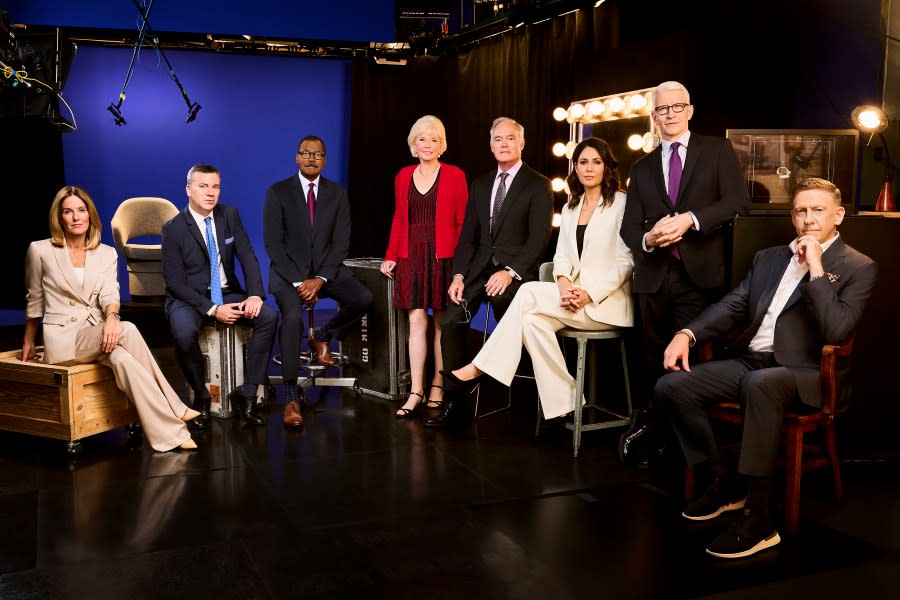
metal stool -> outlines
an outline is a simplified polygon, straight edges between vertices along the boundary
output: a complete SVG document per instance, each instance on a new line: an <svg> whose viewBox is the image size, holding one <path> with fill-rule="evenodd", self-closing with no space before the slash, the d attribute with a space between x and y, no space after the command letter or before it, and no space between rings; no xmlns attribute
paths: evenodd
<svg viewBox="0 0 900 600"><path fill-rule="evenodd" d="M630 425L631 420L632 404L623 329L619 329L600 331L591 331L569 328L564 328L556 332L559 337L576 339L578 350L576 370L576 406L574 410L574 422L565 424L567 428L573 431L573 457L578 456L582 432ZM583 396L584 390L585 370L588 341L618 339L622 364L626 399L626 414L620 414L591 401L586 404L585 408L593 408L614 418L613 419L585 425L582 421L582 413L583 409L580 405L580 400ZM591 367L591 379L593 382L596 370L592 362Z"/></svg>
<svg viewBox="0 0 900 600"><path fill-rule="evenodd" d="M312 351L300 352L300 367L308 373L306 377L298 379L298 386L302 392L314 386L329 387L348 387L358 390L358 382L356 377L343 377L342 372L343 368L350 363L347 356L338 352L331 352L332 357L338 364L334 367L316 364ZM315 337L314 314L314 305L305 305L303 309L307 311L307 334L309 338ZM336 368L340 371L338 377L328 377L323 375L328 368ZM283 383L283 377L273 376L268 379L273 384ZM273 361L280 366L282 363L281 354L273 355Z"/></svg>

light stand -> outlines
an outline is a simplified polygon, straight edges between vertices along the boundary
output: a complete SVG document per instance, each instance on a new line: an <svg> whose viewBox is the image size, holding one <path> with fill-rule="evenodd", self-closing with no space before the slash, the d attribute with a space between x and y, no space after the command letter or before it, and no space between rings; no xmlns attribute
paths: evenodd
<svg viewBox="0 0 900 600"><path fill-rule="evenodd" d="M127 124L120 110L125 98L125 91L132 75L137 54L143 43L145 31L153 32L149 17L154 0L150 0L145 12L137 0L131 0L143 20L133 48L133 52L118 101L115 105L111 103L107 108L114 116L115 125L119 126ZM174 70L163 49L159 44L159 39L155 36L152 40L154 46L162 57L172 78L179 90L188 108L188 115L186 119L186 124L194 121L201 107L200 103L192 103Z"/></svg>

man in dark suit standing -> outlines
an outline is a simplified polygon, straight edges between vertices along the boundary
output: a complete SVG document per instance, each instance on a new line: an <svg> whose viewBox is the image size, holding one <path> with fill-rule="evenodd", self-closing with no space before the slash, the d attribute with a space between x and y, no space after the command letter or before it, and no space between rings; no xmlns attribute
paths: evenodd
<svg viewBox="0 0 900 600"><path fill-rule="evenodd" d="M353 324L361 318L374 299L372 294L343 264L349 249L351 230L350 208L347 191L339 184L320 176L326 164L326 151L324 141L316 136L309 135L300 140L295 160L300 172L272 185L266 192L264 211L264 233L265 245L270 258L269 285L282 313L282 323L279 336L283 378L288 401L284 413L284 424L288 427L300 427L303 422L298 403L297 377L299 368L300 340L303 333L303 306L311 306L321 297L333 298L339 302L340 308L334 317L322 327L316 327L315 336L309 338L309 346L319 363L328 366L335 366L328 344L332 338L341 339Z"/></svg>
<svg viewBox="0 0 900 600"><path fill-rule="evenodd" d="M696 134L687 129L694 110L687 89L679 82L667 81L655 89L653 118L661 139L660 146L632 166L626 206L620 234L635 256L633 291L637 296L642 327L647 387L639 395L647 401L652 384L663 373L660 360L668 338L724 293L726 284L726 229L736 215L747 213L749 206L749 195L733 148L727 139ZM635 431L637 420L622 439L622 454L627 454L630 443L640 438L644 431Z"/></svg>
<svg viewBox="0 0 900 600"><path fill-rule="evenodd" d="M522 283L537 279L539 266L550 240L553 202L549 180L523 163L520 157L525 144L523 126L508 117L499 117L492 123L490 147L498 164L497 169L473 181L463 225L452 264L453 278L448 292L450 300L442 326L441 342L445 373L466 365L469 359L466 346L466 339L471 317L485 299L490 302L498 319L502 316ZM441 415L425 422L430 426L443 425L451 419L456 405L454 390L447 388L449 396L445 401ZM445 386L453 385L445 376Z"/></svg>
<svg viewBox="0 0 900 600"><path fill-rule="evenodd" d="M186 189L188 204L184 211L167 222L162 229L162 256L166 293L165 309L175 344L176 356L188 384L193 390L200 416L193 421L198 428L207 428L211 397L205 385L205 371L203 357L198 344L199 331L204 323L214 319L231 325L241 319L251 325L253 332L248 346L245 379L239 392L231 392L231 398L242 418L253 424L261 425L265 422L255 414L257 387L267 382L267 371L277 325L277 315L273 308L262 303L265 296L259 265L248 236L235 207L218 204L220 192L220 174L212 165L200 164L192 167L188 173ZM246 290L242 287L235 270L235 257L239 261L246 281Z"/></svg>
<svg viewBox="0 0 900 600"><path fill-rule="evenodd" d="M704 495L684 508L683 517L695 521L713 519L724 511L745 509L741 519L709 545L706 552L725 559L748 556L779 543L780 538L768 514L772 478L785 408L821 405L819 363L822 345L843 343L856 328L876 281L877 267L871 259L843 243L836 229L844 217L839 189L827 180L812 178L800 182L793 191L792 218L798 237L787 245L765 249L756 254L750 271L740 285L677 332L664 353L664 367L673 373L662 376L655 386L654 401L670 418L688 465L708 465L711 482ZM727 477L728 470L719 453L705 408L713 403L739 399L743 406L744 420L738 472L747 478L747 485ZM741 333L725 350L724 360L715 360L689 367L689 347L735 329Z"/></svg>

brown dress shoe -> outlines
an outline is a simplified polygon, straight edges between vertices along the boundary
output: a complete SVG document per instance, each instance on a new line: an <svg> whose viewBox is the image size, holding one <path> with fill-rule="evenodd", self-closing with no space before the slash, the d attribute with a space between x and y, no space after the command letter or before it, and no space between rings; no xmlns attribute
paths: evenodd
<svg viewBox="0 0 900 600"><path fill-rule="evenodd" d="M303 419L298 404L292 401L285 405L283 421L285 426L291 428L298 428L303 426Z"/></svg>
<svg viewBox="0 0 900 600"><path fill-rule="evenodd" d="M314 338L309 338L308 345L314 354L316 359L320 364L328 366L335 366L338 364L332 356L327 342L318 340Z"/></svg>

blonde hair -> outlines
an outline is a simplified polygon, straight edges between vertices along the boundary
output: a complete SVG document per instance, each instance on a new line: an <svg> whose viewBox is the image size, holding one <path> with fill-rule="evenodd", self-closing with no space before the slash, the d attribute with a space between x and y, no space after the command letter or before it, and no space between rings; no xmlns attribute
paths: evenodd
<svg viewBox="0 0 900 600"><path fill-rule="evenodd" d="M62 216L63 204L64 200L72 196L79 198L86 206L89 218L89 223L85 238L85 246L88 251L99 247L102 229L99 216L93 201L87 192L78 186L66 186L57 192L50 207L49 216L49 225L51 236L51 243L58 247L65 247L65 237Z"/></svg>
<svg viewBox="0 0 900 600"><path fill-rule="evenodd" d="M841 193L839 188L832 182L821 178L811 177L798 181L791 190L792 204L800 192L811 190L822 190L831 194L837 205L841 206Z"/></svg>
<svg viewBox="0 0 900 600"><path fill-rule="evenodd" d="M438 152L438 156L442 155L447 149L446 135L444 126L440 119L432 115L426 115L421 117L412 125L407 140L412 157L418 157L414 145L415 139L420 134L426 132L436 132L440 144L440 148Z"/></svg>

